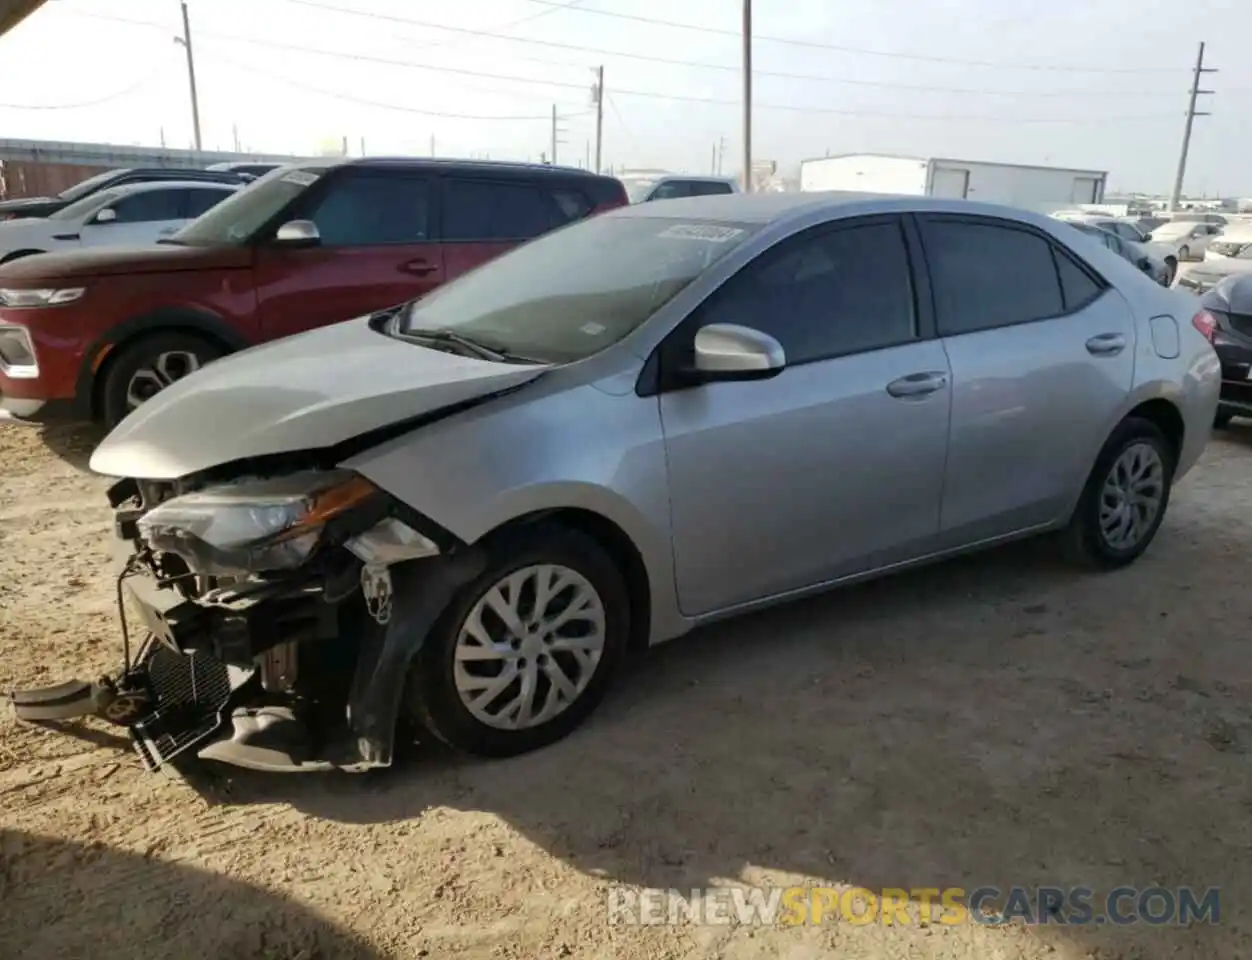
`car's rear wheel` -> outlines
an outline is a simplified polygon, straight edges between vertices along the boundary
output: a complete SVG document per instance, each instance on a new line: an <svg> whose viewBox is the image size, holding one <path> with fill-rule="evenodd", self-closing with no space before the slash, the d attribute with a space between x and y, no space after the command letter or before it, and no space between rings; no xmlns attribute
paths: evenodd
<svg viewBox="0 0 1252 960"><path fill-rule="evenodd" d="M0 264L6 264L26 257L43 253L45 251L34 249L25 249L12 252L0 260Z"/></svg>
<svg viewBox="0 0 1252 960"><path fill-rule="evenodd" d="M576 531L544 524L501 539L493 545L486 570L461 591L433 629L417 657L409 687L413 713L419 725L453 747L477 755L501 758L541 748L569 734L587 718L604 696L626 650L630 627L630 607L626 585L611 560L593 540Z"/></svg>
<svg viewBox="0 0 1252 960"><path fill-rule="evenodd" d="M1166 287L1172 284L1177 275L1178 263L1176 259L1172 257L1167 257L1165 261L1167 272L1167 278Z"/></svg>
<svg viewBox="0 0 1252 960"><path fill-rule="evenodd" d="M1233 419L1233 413L1219 410L1215 415L1213 425L1214 429L1223 429L1227 427Z"/></svg>
<svg viewBox="0 0 1252 960"><path fill-rule="evenodd" d="M105 426L111 429L127 415L168 386L223 355L224 351L219 345L194 334L173 331L152 334L122 348L106 369L101 394L101 414Z"/></svg>
<svg viewBox="0 0 1252 960"><path fill-rule="evenodd" d="M1109 569L1125 566L1139 557L1154 539L1167 510L1175 463L1175 453L1169 441L1155 424L1145 419L1130 417L1123 421L1110 437L1098 456L1071 520L1062 537L1068 555L1077 561Z"/></svg>

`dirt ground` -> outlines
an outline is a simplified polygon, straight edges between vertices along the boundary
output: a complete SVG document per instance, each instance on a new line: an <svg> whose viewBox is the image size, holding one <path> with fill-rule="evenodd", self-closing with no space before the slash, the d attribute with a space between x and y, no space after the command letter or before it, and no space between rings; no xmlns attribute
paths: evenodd
<svg viewBox="0 0 1252 960"><path fill-rule="evenodd" d="M190 779L144 774L123 743L102 724L51 732L0 718L0 958L282 958L718 958L1123 958L1252 956L1252 666L1249 661L1252 594L1243 585L1252 521L1252 428L1235 428L1213 444L1200 467L1180 485L1156 545L1134 568L1108 575L1072 572L1041 544L1013 547L762 614L682 639L645 658L584 730L549 750L507 762L473 763L433 751L378 777L269 777L218 770ZM94 675L114 665L118 650L101 481L83 473L87 438L0 424L0 689ZM911 887L1185 885L1222 888L1221 924L1183 927L830 925L814 928L608 926L605 890L616 884L682 888L739 882Z"/></svg>

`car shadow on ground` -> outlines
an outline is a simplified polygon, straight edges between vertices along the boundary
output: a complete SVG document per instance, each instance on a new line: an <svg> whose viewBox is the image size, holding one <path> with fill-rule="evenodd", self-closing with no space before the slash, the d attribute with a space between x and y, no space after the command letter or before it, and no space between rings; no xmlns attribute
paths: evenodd
<svg viewBox="0 0 1252 960"><path fill-rule="evenodd" d="M51 453L76 469L86 471L93 451L104 437L106 432L102 427L89 424L56 424L39 428L40 438Z"/></svg>
<svg viewBox="0 0 1252 960"><path fill-rule="evenodd" d="M284 778L214 773L204 792L213 803L287 802L316 817L355 823L405 821L437 806L493 812L552 855L605 880L685 891L726 877L764 884L779 873L866 888L1090 887L1105 892L1119 885L1223 887L1221 926L1035 928L1108 956L1235 956L1252 952L1236 913L1238 891L1250 888L1252 780L1243 751L1252 741L1247 658L1205 660L1176 598L1209 576L1196 543L1165 528L1154 552L1130 570L1094 576L1059 565L1049 543L1026 543L843 591L709 628L650 653L586 728L549 749L507 761L475 763L438 752L377 777ZM1160 564L1176 569L1176 585L1164 590L1161 577L1134 573Z"/></svg>
<svg viewBox="0 0 1252 960"><path fill-rule="evenodd" d="M143 957L147 960L199 958L210 960L293 960L297 958L382 958L381 954L298 904L266 890L194 868L106 848L96 843L81 844L0 828L0 955L12 958Z"/></svg>

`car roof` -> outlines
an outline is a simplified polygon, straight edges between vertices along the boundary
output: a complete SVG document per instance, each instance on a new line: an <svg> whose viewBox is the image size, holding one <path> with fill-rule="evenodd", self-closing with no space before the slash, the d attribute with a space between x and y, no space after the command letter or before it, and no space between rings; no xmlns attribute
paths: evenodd
<svg viewBox="0 0 1252 960"><path fill-rule="evenodd" d="M126 184L104 188L113 193L126 195L160 189L180 188L207 189L220 189L227 192L236 191L243 185L209 180L158 180Z"/></svg>
<svg viewBox="0 0 1252 960"><path fill-rule="evenodd" d="M502 175L530 175L570 177L609 180L613 178L576 167L505 161L471 160L452 158L368 157L364 158L329 158L286 164L298 168L320 168L327 169L344 166L381 169L408 168L436 171L471 171L485 174Z"/></svg>
<svg viewBox="0 0 1252 960"><path fill-rule="evenodd" d="M966 213L1019 220L1040 225L1061 221L1025 210L994 204L957 199L858 192L766 192L721 194L637 204L611 211L604 216L699 220L756 223L760 224L798 220L816 213L859 215L912 212Z"/></svg>
<svg viewBox="0 0 1252 960"><path fill-rule="evenodd" d="M637 173L624 175L620 178L624 181L637 181L658 184L668 181L677 180L737 184L737 178L717 175L672 173L658 174Z"/></svg>

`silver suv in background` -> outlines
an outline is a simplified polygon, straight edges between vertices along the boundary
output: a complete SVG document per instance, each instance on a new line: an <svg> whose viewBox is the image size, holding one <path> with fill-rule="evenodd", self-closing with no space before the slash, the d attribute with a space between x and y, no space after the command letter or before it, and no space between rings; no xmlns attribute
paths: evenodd
<svg viewBox="0 0 1252 960"><path fill-rule="evenodd" d="M736 179L716 176L662 175L660 176L634 177L626 176L619 178L626 188L631 204L660 200L731 194L741 192Z"/></svg>
<svg viewBox="0 0 1252 960"><path fill-rule="evenodd" d="M517 248L411 303L239 353L181 379L129 414L92 455L92 470L119 478L108 492L129 559L122 585L154 640L112 682L17 694L20 710L66 711L76 699L129 729L147 765L155 768L181 752L269 770L363 769L391 763L398 719L467 752L499 757L538 748L568 734L595 709L629 650L668 640L715 619L1016 538L1055 532L1073 558L1106 570L1130 564L1154 541L1175 481L1194 466L1209 439L1220 392L1213 319L1191 297L1161 288L1103 245L1052 218L961 200L775 194L642 203L579 221Z"/></svg>

